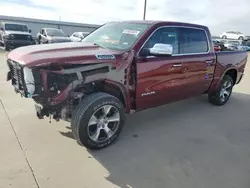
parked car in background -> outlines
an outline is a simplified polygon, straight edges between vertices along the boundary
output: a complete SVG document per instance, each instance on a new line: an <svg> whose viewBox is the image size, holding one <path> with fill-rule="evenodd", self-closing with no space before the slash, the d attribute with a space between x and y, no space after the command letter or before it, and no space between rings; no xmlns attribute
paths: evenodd
<svg viewBox="0 0 250 188"><path fill-rule="evenodd" d="M80 42L83 38L89 34L89 32L77 32L73 33L70 37L70 39L74 42Z"/></svg>
<svg viewBox="0 0 250 188"><path fill-rule="evenodd" d="M39 44L53 43L70 42L71 42L71 41L70 37L65 34L61 29L51 28L42 28L40 32L37 35L37 40Z"/></svg>
<svg viewBox="0 0 250 188"><path fill-rule="evenodd" d="M216 39L211 40L213 41L213 43L215 51L227 51L228 50L226 46L224 45L225 41L226 40Z"/></svg>
<svg viewBox="0 0 250 188"><path fill-rule="evenodd" d="M226 40L224 41L224 45L228 50L232 51L241 50L241 45L240 41L236 40L238 41L232 40Z"/></svg>
<svg viewBox="0 0 250 188"><path fill-rule="evenodd" d="M31 30L28 30L28 27L24 24L8 22L0 22L0 45L4 47L7 51L14 48L24 46L31 45L35 44L35 41L30 33L31 33Z"/></svg>
<svg viewBox="0 0 250 188"><path fill-rule="evenodd" d="M225 32L220 35L220 38L227 39L233 39L242 40L246 40L250 39L250 36L247 36L241 33L242 32L229 31L227 32Z"/></svg>
<svg viewBox="0 0 250 188"><path fill-rule="evenodd" d="M242 45L244 46L246 51L250 51L250 41L242 41Z"/></svg>
<svg viewBox="0 0 250 188"><path fill-rule="evenodd" d="M246 42L248 41L233 40L224 40L224 45L228 50L233 51L249 51L250 49L249 49L250 47L245 44L247 44Z"/></svg>
<svg viewBox="0 0 250 188"><path fill-rule="evenodd" d="M214 50L217 51L221 51L221 44L218 40L214 40L213 38L212 43L213 41Z"/></svg>

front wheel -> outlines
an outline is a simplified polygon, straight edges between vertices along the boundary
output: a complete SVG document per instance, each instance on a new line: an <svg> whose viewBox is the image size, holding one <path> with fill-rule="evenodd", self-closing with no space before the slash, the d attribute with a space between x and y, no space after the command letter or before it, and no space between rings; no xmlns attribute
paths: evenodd
<svg viewBox="0 0 250 188"><path fill-rule="evenodd" d="M231 95L234 84L232 77L229 75L225 75L222 80L219 87L215 92L208 94L209 101L214 105L221 106L225 104L229 99Z"/></svg>
<svg viewBox="0 0 250 188"><path fill-rule="evenodd" d="M71 125L74 136L79 144L84 146L90 149L100 149L105 147L109 145L115 141L118 137L121 131L124 124L125 115L125 111L123 105L120 100L115 97L105 93L95 93L90 95L83 100L76 108L73 113L72 118Z"/></svg>
<svg viewBox="0 0 250 188"><path fill-rule="evenodd" d="M10 51L10 47L9 46L5 44L4 47L5 51Z"/></svg>
<svg viewBox="0 0 250 188"><path fill-rule="evenodd" d="M239 40L244 40L244 36L243 38L242 36L237 39Z"/></svg>

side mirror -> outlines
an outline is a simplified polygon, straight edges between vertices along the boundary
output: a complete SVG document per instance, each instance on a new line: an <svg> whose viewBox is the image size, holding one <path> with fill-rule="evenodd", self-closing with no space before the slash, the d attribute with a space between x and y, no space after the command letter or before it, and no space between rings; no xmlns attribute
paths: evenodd
<svg viewBox="0 0 250 188"><path fill-rule="evenodd" d="M173 46L169 44L166 44L158 43L154 45L152 49L151 47L149 50L149 52L151 55L160 56L166 56L164 55L171 56L173 53Z"/></svg>
<svg viewBox="0 0 250 188"><path fill-rule="evenodd" d="M31 31L33 30L29 29L29 33L33 32Z"/></svg>

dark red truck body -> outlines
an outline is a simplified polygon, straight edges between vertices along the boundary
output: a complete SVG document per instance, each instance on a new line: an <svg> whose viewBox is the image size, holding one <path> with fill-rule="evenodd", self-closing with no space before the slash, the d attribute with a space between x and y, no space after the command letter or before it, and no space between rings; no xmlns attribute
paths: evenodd
<svg viewBox="0 0 250 188"><path fill-rule="evenodd" d="M28 98L33 98L36 103L37 116L41 119L45 116L52 116L57 120L63 120L71 122L72 131L78 142L89 148L102 148L113 142L118 136L124 121L124 113L130 114L140 110L146 109L189 98L197 95L208 94L210 102L216 105L224 105L230 96L233 85L238 84L242 78L247 60L247 55L246 51L215 52L210 33L207 27L199 25L174 22L129 21L118 23L119 27L125 27L121 34L125 39L119 47L128 45L131 39L136 39L129 49L123 50L104 47L99 44L85 42L71 43L48 44L17 48L9 53L7 63L10 69L7 80L11 80L16 92ZM205 42L208 50L203 53L189 53L165 55L144 54L147 44L161 28L173 29L180 33L184 29L189 36L188 29L205 32ZM189 48L194 49L198 43L190 43L183 33L182 35L184 42L170 33L166 35L171 39L178 40L178 52L185 45ZM95 34L102 31L104 25L86 37L86 42L91 37L95 39ZM106 36L107 44L116 46L122 42L115 39L109 40ZM138 28L146 25L146 29L142 32L126 28L132 26ZM101 131L106 132L106 137L103 141L98 137ZM115 120L119 129L109 127ZM174 46L166 44L164 53ZM89 130L94 121L96 131ZM111 108L114 112L112 117L108 115ZM98 121L95 113L104 114L98 116ZM101 105L102 112L97 111ZM219 103L220 98L225 100ZM192 38L198 38L194 34Z"/></svg>
<svg viewBox="0 0 250 188"><path fill-rule="evenodd" d="M57 95L50 96L47 86L47 73L52 72L59 74L64 74L64 67L66 67L74 72L78 69L79 65L84 65L84 67L94 66L101 67L109 67L106 72L97 73L87 78L84 83L89 83L101 80L107 85L107 92L112 93L113 92L121 94L127 113L153 107L180 100L212 91L217 87L220 80L227 71L233 70L235 75L235 82L238 83L242 77L247 60L247 52L214 52L213 44L210 33L207 27L193 24L170 22L151 22L151 25L133 46L131 50L125 52L105 49L93 44L83 43L69 43L42 45L16 49L8 54L8 59L20 63L21 66L25 66L32 69L39 69L45 94L43 103L47 106L52 106L60 104L67 99L72 87L71 83L67 86ZM140 57L139 52L145 42L156 29L163 26L186 27L193 27L205 30L208 37L210 48L209 52L205 54L198 54L180 55L168 57L156 57L152 58ZM96 58L96 54L112 54L116 58L104 60ZM173 65L182 63L181 67L176 67ZM71 68L71 65L77 65L76 68ZM52 69L48 68L51 65ZM109 88L112 88L109 92ZM119 91L113 91L114 89Z"/></svg>

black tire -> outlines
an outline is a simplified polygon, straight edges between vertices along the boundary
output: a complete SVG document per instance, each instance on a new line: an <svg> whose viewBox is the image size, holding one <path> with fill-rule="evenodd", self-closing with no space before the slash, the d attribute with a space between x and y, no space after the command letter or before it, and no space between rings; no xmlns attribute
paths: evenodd
<svg viewBox="0 0 250 188"><path fill-rule="evenodd" d="M244 36L243 38L242 36L237 39L239 40L244 40Z"/></svg>
<svg viewBox="0 0 250 188"><path fill-rule="evenodd" d="M38 44L42 44L41 37L42 36L38 36L37 40Z"/></svg>
<svg viewBox="0 0 250 188"><path fill-rule="evenodd" d="M77 106L72 115L71 126L73 134L76 139L78 143L78 144L83 145L89 149L100 149L105 147L109 145L115 141L118 137L121 131L125 121L125 110L123 105L120 100L113 96L106 93L95 93L88 96ZM89 126L88 126L90 119L96 112L99 109L105 105L109 105L115 108L119 114L120 120L117 125L117 127L112 136L106 140L102 142L101 141L95 142L97 141L93 141L89 135Z"/></svg>
<svg viewBox="0 0 250 188"><path fill-rule="evenodd" d="M4 46L5 51L10 51L10 47L7 45Z"/></svg>
<svg viewBox="0 0 250 188"><path fill-rule="evenodd" d="M229 75L225 75L222 80L218 88L218 90L212 93L208 94L208 98L210 103L212 103L212 104L217 106L221 106L225 104L226 104L229 99L231 95L234 84L232 77ZM225 98L223 101L223 97L221 95L222 89L226 90L225 89L224 87L223 89L224 84L228 83L226 82L230 82L231 85L232 86L225 91L229 92L229 94L226 98L224 95Z"/></svg>
<svg viewBox="0 0 250 188"><path fill-rule="evenodd" d="M227 36L225 35L221 37L223 38L221 39L227 39Z"/></svg>

